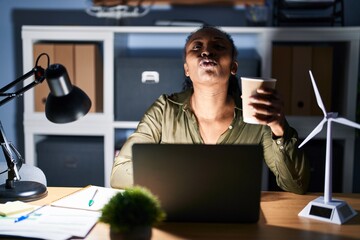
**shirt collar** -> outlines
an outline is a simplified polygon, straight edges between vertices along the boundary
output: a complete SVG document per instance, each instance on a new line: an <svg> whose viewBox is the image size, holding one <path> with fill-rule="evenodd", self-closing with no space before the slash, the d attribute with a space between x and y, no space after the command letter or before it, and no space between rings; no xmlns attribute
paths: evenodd
<svg viewBox="0 0 360 240"><path fill-rule="evenodd" d="M184 107L185 109L190 103L190 98L192 95L193 91L192 87L191 89L188 89L182 92L176 93L170 94L172 95L167 96L168 100L173 103Z"/></svg>
<svg viewBox="0 0 360 240"><path fill-rule="evenodd" d="M191 88L182 92L176 93L170 94L172 95L167 96L168 100L173 103L183 107L185 110L189 105L190 107L190 98L193 92L193 89ZM236 106L235 107L235 112L242 110L242 105L238 106L237 103L239 101L235 101ZM240 103L241 105L242 101L240 98Z"/></svg>

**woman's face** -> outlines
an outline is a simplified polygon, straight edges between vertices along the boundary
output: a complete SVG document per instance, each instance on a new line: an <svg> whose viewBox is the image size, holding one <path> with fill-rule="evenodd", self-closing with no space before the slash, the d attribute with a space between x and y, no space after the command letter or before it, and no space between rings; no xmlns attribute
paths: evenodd
<svg viewBox="0 0 360 240"><path fill-rule="evenodd" d="M194 87L199 84L205 84L209 86L223 84L227 86L230 74L236 74L237 68L237 62L233 60L232 56L233 52L232 45L224 34L214 29L203 29L191 36L185 48L185 61L184 66L185 74L192 80Z"/></svg>

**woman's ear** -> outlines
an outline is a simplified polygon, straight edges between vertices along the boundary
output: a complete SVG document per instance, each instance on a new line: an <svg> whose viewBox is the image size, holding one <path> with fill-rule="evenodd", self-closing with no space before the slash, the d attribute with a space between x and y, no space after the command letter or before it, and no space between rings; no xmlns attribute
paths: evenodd
<svg viewBox="0 0 360 240"><path fill-rule="evenodd" d="M189 71L187 63L184 63L184 72L186 77L189 77Z"/></svg>
<svg viewBox="0 0 360 240"><path fill-rule="evenodd" d="M233 61L231 68L231 73L232 75L236 75L238 67L238 62L237 61Z"/></svg>

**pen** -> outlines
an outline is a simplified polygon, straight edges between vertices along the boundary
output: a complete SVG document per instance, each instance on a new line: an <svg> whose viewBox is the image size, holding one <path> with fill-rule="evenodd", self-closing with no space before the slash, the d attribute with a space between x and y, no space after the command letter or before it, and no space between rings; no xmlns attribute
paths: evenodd
<svg viewBox="0 0 360 240"><path fill-rule="evenodd" d="M23 215L19 217L17 219L16 218L14 222L16 223L24 220L28 218L29 218L29 216L42 208L46 206L47 205L44 205L40 207L36 209L35 209L27 214L25 215Z"/></svg>
<svg viewBox="0 0 360 240"><path fill-rule="evenodd" d="M94 199L98 191L98 189L96 189L92 197L89 201L88 206L89 204L89 207L93 205L94 203Z"/></svg>

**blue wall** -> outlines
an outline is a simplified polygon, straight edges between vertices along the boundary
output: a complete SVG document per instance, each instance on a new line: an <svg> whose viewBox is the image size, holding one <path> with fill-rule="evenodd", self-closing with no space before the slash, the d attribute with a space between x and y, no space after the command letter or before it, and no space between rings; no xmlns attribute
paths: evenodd
<svg viewBox="0 0 360 240"><path fill-rule="evenodd" d="M36 25L58 24L79 25L114 25L118 24L135 25L151 25L161 14L161 18L170 18L185 19L198 19L198 18L211 24L232 26L244 24L244 16L241 9L226 9L226 14L218 8L193 7L184 9L180 7L169 12L168 9L155 8L149 15L143 18L135 19L126 19L119 22L91 17L85 14L86 0L0 0L0 69L1 73L0 82L0 87L4 86L23 74L22 70L21 25L31 24ZM22 120L23 108L22 97L3 105L0 109L0 118L6 133L8 140L13 142L23 154L23 135ZM356 0L345 0L345 25L352 26L360 26L360 16L357 11L360 9L360 1ZM0 160L4 157L0 154Z"/></svg>
<svg viewBox="0 0 360 240"><path fill-rule="evenodd" d="M18 0L0 0L0 70L1 74L0 81L0 87L4 86L23 74L21 62L21 45L14 44L20 42L21 44L21 39L14 39L15 35L21 37L20 33L13 31L18 29L14 28L14 20L13 15L15 10L20 9L26 10L39 9L64 9L62 10L77 9L82 10L85 6L85 0ZM13 142L16 147L23 153L23 146L22 115L23 109L22 98L18 98L0 107L0 118L8 140ZM4 157L0 154L0 160ZM44 24L46 24L46 20L44 20Z"/></svg>
<svg viewBox="0 0 360 240"><path fill-rule="evenodd" d="M171 18L175 16L179 19L185 19L183 8L179 8L169 14L168 7L153 7L153 10L144 18L118 21L110 19L102 19L89 16L85 12L86 0L0 0L0 65L1 76L0 79L0 87L4 86L23 74L22 62L21 35L21 26L24 25L152 25L159 15L163 18ZM8 140L13 142L17 149L23 152L23 129L22 125L23 113L23 100L21 97L3 105L0 109L0 121L2 122ZM219 8L193 8L191 9L186 9L187 17L191 19L202 16L203 20L210 23L213 19ZM243 16L238 14L239 10L230 8L231 14L227 14L223 19L223 23L229 22L233 25L240 25L244 23ZM208 14L198 14L199 11L204 12L205 10ZM215 25L220 25L222 24L211 23ZM2 158L0 153L0 159Z"/></svg>

